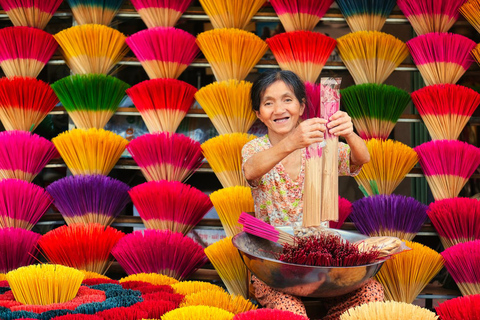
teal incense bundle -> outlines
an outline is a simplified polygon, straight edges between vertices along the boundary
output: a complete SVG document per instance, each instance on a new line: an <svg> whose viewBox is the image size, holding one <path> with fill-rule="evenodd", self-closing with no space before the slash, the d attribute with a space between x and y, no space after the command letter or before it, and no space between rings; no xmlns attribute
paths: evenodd
<svg viewBox="0 0 480 320"><path fill-rule="evenodd" d="M75 20L79 25L88 24L96 24L109 25L122 5L125 0L67 0L72 10L73 15Z"/></svg>
<svg viewBox="0 0 480 320"><path fill-rule="evenodd" d="M352 32L363 31L381 31L387 18L396 4L396 0L365 0L361 1L355 0L336 0L337 3L344 17Z"/></svg>

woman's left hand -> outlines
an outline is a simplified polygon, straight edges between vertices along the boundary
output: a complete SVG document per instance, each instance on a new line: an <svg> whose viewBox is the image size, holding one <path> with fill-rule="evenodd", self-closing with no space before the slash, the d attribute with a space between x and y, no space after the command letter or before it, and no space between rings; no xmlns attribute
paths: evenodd
<svg viewBox="0 0 480 320"><path fill-rule="evenodd" d="M353 132L353 124L350 116L346 112L342 111L338 111L329 118L329 122L327 123L327 127L330 134L334 134L336 136L341 136L347 139Z"/></svg>

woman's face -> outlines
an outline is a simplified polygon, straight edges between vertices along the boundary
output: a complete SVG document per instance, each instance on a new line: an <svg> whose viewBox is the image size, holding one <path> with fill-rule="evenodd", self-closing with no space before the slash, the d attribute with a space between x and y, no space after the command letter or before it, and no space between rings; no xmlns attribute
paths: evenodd
<svg viewBox="0 0 480 320"><path fill-rule="evenodd" d="M269 86L264 93L261 100L259 111L256 111L257 117L268 127L269 135L273 133L280 135L285 135L291 132L297 125L300 117L304 113L305 104L300 102L296 97L292 89L282 81L280 79Z"/></svg>

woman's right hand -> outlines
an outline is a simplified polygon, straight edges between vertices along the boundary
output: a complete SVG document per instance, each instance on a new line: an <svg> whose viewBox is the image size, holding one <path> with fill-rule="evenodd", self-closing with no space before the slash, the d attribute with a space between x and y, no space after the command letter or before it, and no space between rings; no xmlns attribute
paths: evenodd
<svg viewBox="0 0 480 320"><path fill-rule="evenodd" d="M326 130L326 126L327 120L320 118L312 118L303 121L286 137L287 141L286 141L290 147L292 151L303 148L307 147L312 144L316 143L320 143L324 141L324 135Z"/></svg>

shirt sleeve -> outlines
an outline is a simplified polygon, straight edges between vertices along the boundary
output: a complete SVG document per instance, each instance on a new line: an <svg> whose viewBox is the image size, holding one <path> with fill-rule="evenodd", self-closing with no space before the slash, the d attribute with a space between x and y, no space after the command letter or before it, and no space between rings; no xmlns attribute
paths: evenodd
<svg viewBox="0 0 480 320"><path fill-rule="evenodd" d="M349 145L344 143L339 143L339 152L338 156L339 166L339 175L344 176L354 176L358 175L361 170L362 166L363 165L352 165L350 164L351 154L351 150Z"/></svg>
<svg viewBox="0 0 480 320"><path fill-rule="evenodd" d="M256 139L249 142L243 146L242 151L242 173L247 183L251 188L255 188L259 185L261 178L259 178L253 181L249 181L245 178L244 167L245 162L253 155L258 152L258 148L256 145Z"/></svg>

